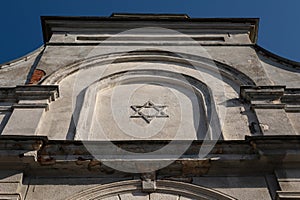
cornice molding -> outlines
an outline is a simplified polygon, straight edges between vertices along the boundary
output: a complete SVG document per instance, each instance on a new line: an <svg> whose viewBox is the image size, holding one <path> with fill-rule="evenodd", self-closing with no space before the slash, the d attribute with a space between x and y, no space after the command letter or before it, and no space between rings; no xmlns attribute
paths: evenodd
<svg viewBox="0 0 300 200"><path fill-rule="evenodd" d="M53 33L53 28L66 28L66 33L68 27L77 28L78 30L82 27L87 28L99 28L103 29L103 27L112 28L120 28L120 24L116 26L115 24L119 22L127 29L136 28L136 26L132 26L129 22L139 22L156 24L160 27L162 22L164 24L163 28L168 28L168 23L171 29L175 27L180 28L198 29L209 30L224 30L224 33L229 30L244 31L249 32L249 36L252 43L256 43L257 39L259 19L257 18L193 18L185 17L188 15L155 15L151 14L137 15L132 15L113 15L110 17L84 17L86 16L78 17L54 16L42 16L41 21L43 32L44 43L47 44L51 37Z"/></svg>

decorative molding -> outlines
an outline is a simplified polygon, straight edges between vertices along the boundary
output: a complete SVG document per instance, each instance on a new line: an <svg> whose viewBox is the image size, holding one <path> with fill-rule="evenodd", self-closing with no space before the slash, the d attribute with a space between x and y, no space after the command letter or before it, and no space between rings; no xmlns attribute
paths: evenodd
<svg viewBox="0 0 300 200"><path fill-rule="evenodd" d="M15 108L43 108L47 110L49 105L48 105L51 101L55 101L59 96L59 90L57 85L23 85L25 86L8 87L0 88L0 102L6 102L4 103L9 104L11 105L6 105L0 106L0 111L10 111L14 109ZM25 99L26 103L22 102ZM47 100L43 102L41 100Z"/></svg>
<svg viewBox="0 0 300 200"><path fill-rule="evenodd" d="M300 192L298 191L277 191L277 195L276 200L300 200Z"/></svg>
<svg viewBox="0 0 300 200"><path fill-rule="evenodd" d="M173 181L167 180L156 180L156 187L155 192L157 193L178 195L199 200L210 200L214 199L225 200L236 200L234 198L222 193L215 190L196 185L187 183ZM137 192L142 192L142 180L132 180L128 181L117 182L98 186L85 190L76 194L67 200L74 200L97 199L101 199L116 196L123 194Z"/></svg>
<svg viewBox="0 0 300 200"><path fill-rule="evenodd" d="M73 170L74 166L83 173L102 175L106 175L127 174L109 168L104 166L101 160L97 161L94 156L86 149L86 145L90 145L93 148L98 148L100 154L104 154L103 159L107 162L111 162L115 164L123 164L127 162L146 162L141 155L146 152L150 152L169 144L171 141L111 141L107 142L103 141L55 141L49 140L45 137L29 137L7 136L0 136L0 155L2 159L0 162L0 166L10 169L16 167L20 170L24 170L24 167L32 167L32 173L40 173L43 175L54 172L58 174L73 176L78 176L77 172ZM298 149L300 148L300 136L261 136L259 137L247 137L246 140L230 141L219 141L205 158L199 158L199 149L203 146L203 141L194 141L182 156L175 161L172 152L169 152L152 161L157 162L169 159L175 162L157 172L157 178L162 174L165 176L172 176L191 177L205 175L227 175L239 173L248 176L252 174L273 173L274 169L280 165L300 167L300 153ZM138 155L138 157L126 157L120 152L112 151L111 145L112 143L122 149L132 151ZM187 141L173 141L175 148ZM27 152L37 152L37 161L34 160L34 155ZM9 165L6 160L11 160ZM224 165L229 166L224 169ZM172 170L175 166L176 171ZM115 158L119 156L120 160Z"/></svg>
<svg viewBox="0 0 300 200"><path fill-rule="evenodd" d="M172 52L164 51L150 50L145 51L122 52L97 56L86 58L77 62L59 69L51 74L42 79L41 84L46 85L53 85L57 84L65 78L78 71L87 69L101 65L105 65L108 63L115 63L138 62L150 61L156 62L160 61L161 62L175 64L181 67L186 68L191 68L191 65L196 66L202 69L207 70L211 73L219 75L223 76L231 80L238 85L255 85L255 83L250 77L238 70L233 67L223 63L200 56L196 56L191 54L185 54L180 52L181 57L176 54ZM195 78L195 74L190 73L186 74Z"/></svg>
<svg viewBox="0 0 300 200"><path fill-rule="evenodd" d="M253 109L285 109L286 112L300 112L300 88L287 88L284 86L241 86L240 89L240 98L247 102L250 102Z"/></svg>
<svg viewBox="0 0 300 200"><path fill-rule="evenodd" d="M275 54L271 52L256 44L253 46L257 53L261 54L263 56L276 61L276 62L284 64L289 67L292 68L300 70L300 62L293 61L288 59Z"/></svg>
<svg viewBox="0 0 300 200"><path fill-rule="evenodd" d="M44 43L49 42L52 35L56 30L60 30L62 32L71 32L88 33L92 30L95 30L99 33L104 30L110 29L114 33L118 33L122 31L140 27L142 22L143 27L149 26L152 27L159 22L160 27L165 28L182 31L189 30L193 30L198 33L207 33L208 30L212 33L219 32L226 34L229 32L233 32L248 33L252 43L256 43L257 37L259 19L257 18L207 18L178 18L177 15L170 15L167 17L157 19L157 15L150 14L146 15L127 16L123 15L118 17L66 17L44 16L41 17L43 32Z"/></svg>
<svg viewBox="0 0 300 200"><path fill-rule="evenodd" d="M21 198L20 194L12 194L0 193L0 199L7 200L21 200Z"/></svg>

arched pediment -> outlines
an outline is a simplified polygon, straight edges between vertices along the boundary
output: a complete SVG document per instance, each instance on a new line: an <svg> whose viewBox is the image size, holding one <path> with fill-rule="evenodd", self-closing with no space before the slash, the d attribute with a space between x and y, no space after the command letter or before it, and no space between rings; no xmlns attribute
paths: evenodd
<svg viewBox="0 0 300 200"><path fill-rule="evenodd" d="M166 107L171 114L167 121L163 116L155 116L150 113L150 118L161 118L157 120L152 120L151 124L158 127L163 126L155 123L159 121L164 122L170 121L169 128L177 130L180 123L192 127L182 131L194 135L184 138L189 140L202 139L207 136L206 132L210 132L209 138L218 139L221 133L227 110L231 111L232 103L239 107L238 101L240 85L256 85L253 81L246 75L231 67L204 57L191 54L184 54L153 50L146 50L102 55L96 55L62 68L46 77L41 84L59 84L62 98L61 105L68 105L68 113L64 112L64 116L71 115L72 118L68 125L60 125L67 133L66 139L99 139L103 141L103 137L96 138L90 133L100 129L95 126L94 119L98 118L107 125L103 128L117 134L123 128L117 123L115 127L111 126L117 117L123 116L127 124L134 122L145 127L135 114L138 110L133 110L132 106L141 106L151 102L155 105ZM54 118L56 113L60 113L59 102L55 102L52 109L46 117ZM50 125L40 132L55 132L57 125ZM127 95L135 88L139 88L136 97L130 99ZM94 103L91 107L88 92L94 90ZM120 140L131 139L131 137L122 137L118 134L109 139ZM148 139L170 139L174 137L163 135L155 138L151 137ZM249 132L246 122L242 122L246 124L241 129L244 135ZM98 113L82 120L83 113ZM232 133L236 128L230 125L226 129ZM88 106L94 109L93 112L85 112ZM120 99L129 99L126 106ZM198 129L199 120L202 128L200 135ZM136 128L129 128L127 132L135 132ZM121 114L113 113L112 107L117 110ZM89 133L81 134L79 130L84 130ZM122 92L117 92L117 87L121 88ZM209 126L213 127L214 131L209 131ZM237 107L233 112L240 113ZM234 137L243 138L244 136L235 135ZM112 100L118 102L112 106ZM182 117L184 124L180 122ZM210 122L214 121L213 126ZM175 116L180 118L171 118Z"/></svg>

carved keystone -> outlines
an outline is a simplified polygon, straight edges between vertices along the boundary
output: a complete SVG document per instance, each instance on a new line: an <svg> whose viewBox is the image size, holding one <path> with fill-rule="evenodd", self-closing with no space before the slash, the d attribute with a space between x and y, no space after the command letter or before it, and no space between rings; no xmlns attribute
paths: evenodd
<svg viewBox="0 0 300 200"><path fill-rule="evenodd" d="M147 193L151 192L155 192L156 188L156 182L155 180L147 179L145 180L143 180L142 183L142 191L145 192L149 192Z"/></svg>

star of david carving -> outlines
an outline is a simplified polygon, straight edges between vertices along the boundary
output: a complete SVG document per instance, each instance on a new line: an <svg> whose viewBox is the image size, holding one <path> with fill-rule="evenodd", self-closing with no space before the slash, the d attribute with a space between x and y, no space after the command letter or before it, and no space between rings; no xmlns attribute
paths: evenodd
<svg viewBox="0 0 300 200"><path fill-rule="evenodd" d="M166 113L165 111L167 107L168 106L162 105L156 105L150 101L148 101L143 105L132 105L131 108L134 112L134 114L129 117L132 118L141 118L147 122L148 124L155 118L167 118L169 117Z"/></svg>

